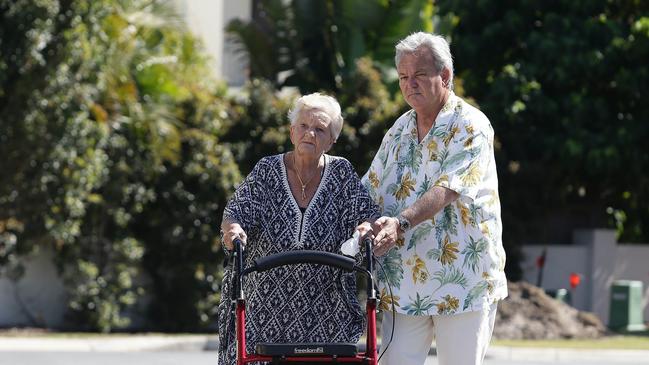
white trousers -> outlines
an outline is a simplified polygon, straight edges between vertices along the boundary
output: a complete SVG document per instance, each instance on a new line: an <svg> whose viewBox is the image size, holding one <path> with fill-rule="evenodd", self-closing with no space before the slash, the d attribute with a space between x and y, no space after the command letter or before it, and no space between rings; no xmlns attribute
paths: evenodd
<svg viewBox="0 0 649 365"><path fill-rule="evenodd" d="M497 309L497 302L479 311L469 312L453 315L417 316L407 315L396 313L393 338L380 362L381 365L421 365L425 363L431 345L434 338L436 339L438 365L482 365L492 335ZM392 329L392 312L384 311L382 323L382 347L389 343Z"/></svg>

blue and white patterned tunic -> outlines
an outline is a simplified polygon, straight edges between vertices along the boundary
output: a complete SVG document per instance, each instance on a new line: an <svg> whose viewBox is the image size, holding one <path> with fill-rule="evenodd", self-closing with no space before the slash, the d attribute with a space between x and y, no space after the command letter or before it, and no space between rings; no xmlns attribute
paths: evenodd
<svg viewBox="0 0 649 365"><path fill-rule="evenodd" d="M351 236L356 226L366 220L377 218L380 212L347 159L325 155L325 167L319 187L303 215L289 188L283 155L275 155L261 159L239 187L225 209L223 217L236 220L247 233L246 267L255 259L284 251L303 250L317 250L339 253L341 243ZM306 264L279 267L262 273L249 274L243 282L247 300L246 331L247 352L252 353L258 342L288 343L301 342L357 342L364 328L364 317L357 300L354 275L327 266ZM229 266L225 271L219 308L220 364L234 364L236 357L234 307L230 302L232 286L232 272Z"/></svg>

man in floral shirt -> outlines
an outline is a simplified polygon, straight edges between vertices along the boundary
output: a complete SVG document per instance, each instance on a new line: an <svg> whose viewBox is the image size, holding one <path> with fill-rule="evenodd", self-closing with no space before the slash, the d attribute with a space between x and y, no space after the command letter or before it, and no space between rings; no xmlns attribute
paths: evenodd
<svg viewBox="0 0 649 365"><path fill-rule="evenodd" d="M500 209L493 145L494 133L488 118L480 111L455 95L452 90L453 66L448 43L440 36L418 32L397 43L395 56L401 92L412 109L401 116L388 131L363 181L384 214L375 223L375 252L382 257L383 271L379 271L383 317L383 344L387 344L394 330L393 340L384 356L383 365L423 364L435 336L439 365L481 364L491 337L498 301L508 296L504 271L505 253L502 247ZM392 304L397 312L393 318ZM388 286L393 290L390 296Z"/></svg>

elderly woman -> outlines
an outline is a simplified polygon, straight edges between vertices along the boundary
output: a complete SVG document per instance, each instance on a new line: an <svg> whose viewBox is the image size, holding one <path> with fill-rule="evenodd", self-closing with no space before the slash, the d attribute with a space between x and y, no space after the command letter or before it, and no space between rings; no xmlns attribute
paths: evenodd
<svg viewBox="0 0 649 365"><path fill-rule="evenodd" d="M370 230L370 224L379 214L378 207L374 204L351 165L346 159L325 154L330 149L342 130L343 121L339 104L334 98L317 93L300 97L288 115L291 123L289 136L295 149L287 153L262 158L239 187L225 209L222 225L224 247L230 251L233 247L233 240L238 237L244 241L247 254L246 262L278 252L306 249L339 252L341 243L351 236L356 228L363 234ZM248 351L252 353L257 342L285 343L304 342L357 342L363 330L363 316L356 298L354 277L337 269L320 265L301 264L282 267L261 273L252 273L244 284L248 305L246 334ZM231 271L226 269L219 309L220 319L220 364L235 364L234 312L230 303Z"/></svg>

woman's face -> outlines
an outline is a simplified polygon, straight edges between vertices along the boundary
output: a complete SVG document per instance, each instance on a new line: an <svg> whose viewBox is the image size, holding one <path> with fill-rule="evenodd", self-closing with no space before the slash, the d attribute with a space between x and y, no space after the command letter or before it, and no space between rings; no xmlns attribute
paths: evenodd
<svg viewBox="0 0 649 365"><path fill-rule="evenodd" d="M330 129L331 123L330 117L325 113L318 109L307 109L300 112L296 121L290 128L290 136L296 152L301 155L318 157L330 149L333 143L333 137Z"/></svg>

